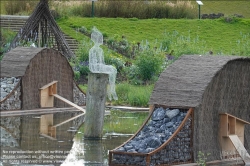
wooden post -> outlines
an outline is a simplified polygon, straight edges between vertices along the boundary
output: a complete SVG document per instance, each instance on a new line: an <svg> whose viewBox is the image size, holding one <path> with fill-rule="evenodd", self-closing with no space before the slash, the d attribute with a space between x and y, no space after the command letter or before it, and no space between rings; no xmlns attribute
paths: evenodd
<svg viewBox="0 0 250 166"><path fill-rule="evenodd" d="M97 73L89 73L88 80L88 88L86 96L86 112L84 126L84 137L87 138L91 138L100 139L102 136L103 127L105 110L105 105L107 93L108 75L109 74Z"/></svg>

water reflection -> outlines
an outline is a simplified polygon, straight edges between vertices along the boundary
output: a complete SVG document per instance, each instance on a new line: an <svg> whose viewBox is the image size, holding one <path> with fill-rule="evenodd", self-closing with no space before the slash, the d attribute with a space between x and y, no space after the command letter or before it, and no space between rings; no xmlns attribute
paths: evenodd
<svg viewBox="0 0 250 166"><path fill-rule="evenodd" d="M77 130L82 123L83 117L74 120L57 127L56 134L56 139L53 139L40 134L41 126L41 115L37 115L31 116L7 117L1 117L1 132L1 143L1 160L0 165L6 166L15 165L22 166L26 165L32 166L43 165L60 166L58 165L67 166L73 165L75 166L79 165L83 166L96 165L108 165L108 151L118 146L128 139L132 135L127 135L112 133L105 134L101 140L91 140L83 138L83 133L79 132L76 134ZM55 113L53 116L53 123L57 124L76 115L76 113ZM5 139L7 138L13 138L11 139Z"/></svg>
<svg viewBox="0 0 250 166"><path fill-rule="evenodd" d="M79 137L75 137L74 143L70 152L66 159L62 165L62 166L75 165L87 166L98 165L108 165L108 150L109 150L113 149L121 144L127 140L127 139L132 136L128 134L106 133L101 140L95 140L85 139L80 136Z"/></svg>

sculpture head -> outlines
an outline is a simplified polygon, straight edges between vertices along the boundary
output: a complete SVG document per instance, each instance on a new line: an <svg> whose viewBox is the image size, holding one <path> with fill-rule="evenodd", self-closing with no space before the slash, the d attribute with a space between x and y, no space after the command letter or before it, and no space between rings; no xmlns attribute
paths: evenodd
<svg viewBox="0 0 250 166"><path fill-rule="evenodd" d="M91 35L91 39L95 44L96 45L102 45L103 43L103 36L101 32L95 27L93 27Z"/></svg>

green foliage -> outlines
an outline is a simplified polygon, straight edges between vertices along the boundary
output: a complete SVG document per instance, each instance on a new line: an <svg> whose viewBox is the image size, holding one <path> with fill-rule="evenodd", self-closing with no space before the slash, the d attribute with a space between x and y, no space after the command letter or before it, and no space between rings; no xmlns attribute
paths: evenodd
<svg viewBox="0 0 250 166"><path fill-rule="evenodd" d="M8 29L1 28L0 31L1 31L0 36L0 61L2 58L4 53L6 53L12 40L13 40L15 36L15 32L12 31Z"/></svg>
<svg viewBox="0 0 250 166"><path fill-rule="evenodd" d="M87 76L90 71L88 66L82 65L80 67L80 74L83 75Z"/></svg>
<svg viewBox="0 0 250 166"><path fill-rule="evenodd" d="M74 71L74 78L77 82L80 78L80 72L78 71Z"/></svg>
<svg viewBox="0 0 250 166"><path fill-rule="evenodd" d="M151 85L137 86L126 83L119 83L117 84L116 85L116 92L118 96L118 100L113 102L112 104L117 105L124 105L139 106L143 106L147 107L150 95L151 94L153 89L153 85Z"/></svg>
<svg viewBox="0 0 250 166"><path fill-rule="evenodd" d="M198 160L195 162L199 165L197 166L206 166L206 162L207 158L210 154L211 153L204 154L203 152L199 151L198 154Z"/></svg>
<svg viewBox="0 0 250 166"><path fill-rule="evenodd" d="M237 0L230 1L230 3L227 2L229 1L222 0L219 0L215 1L202 1L204 5L201 8L201 12L202 14L219 13L224 13L226 17L231 15L238 14L242 15L246 18L250 18L250 12L249 7L250 9L250 5L249 1L245 1ZM193 3L196 3L194 0Z"/></svg>
<svg viewBox="0 0 250 166"><path fill-rule="evenodd" d="M118 96L118 100L114 101L112 101L112 105L126 105L144 107L148 107L148 102L154 86L152 85L137 86L129 84L125 82L123 83L117 83L116 86L116 92ZM87 86L86 84L84 85L79 85L80 88L85 92L87 92Z"/></svg>
<svg viewBox="0 0 250 166"><path fill-rule="evenodd" d="M71 23L80 27L83 25L90 30L94 26L98 27L102 33L106 33L109 37L110 43L115 42L119 42L121 37L125 36L130 46L129 50L133 50L133 46L138 47L136 44L146 40L150 43L158 43L151 45L151 48L155 47L160 48L162 44L162 49L169 53L174 49L174 56L179 57L184 52L192 52L202 54L208 54L209 51L212 51L214 55L231 55L233 51L237 55L242 55L244 54L239 54L240 52L237 41L242 39L240 34L249 34L250 20L248 19L241 19L237 22L232 24L219 20L192 20L182 19L178 20L170 19L140 19L137 21L130 21L129 19L119 18L83 18L77 17L61 20L58 22L63 31L79 38L80 35L75 36L76 32L72 29L68 29ZM115 40L114 34L119 37ZM165 50L164 46L168 46L167 50ZM185 49L187 51L181 51L181 49ZM109 28L111 24L113 28ZM248 37L246 40L250 40ZM161 43L164 41L167 43ZM244 56L248 56L245 53Z"/></svg>
<svg viewBox="0 0 250 166"><path fill-rule="evenodd" d="M85 40L82 40L78 47L77 52L76 50L76 55L78 59L80 62L84 62L89 60L89 52L90 48L94 45L93 44L90 40L89 42Z"/></svg>
<svg viewBox="0 0 250 166"><path fill-rule="evenodd" d="M135 63L137 65L138 69L138 73L140 78L144 81L150 81L155 75L157 76L161 73L162 69L163 68L161 68L165 60L166 59L162 56L157 55L151 50L146 50L138 55L136 60Z"/></svg>
<svg viewBox="0 0 250 166"><path fill-rule="evenodd" d="M123 69L125 62L124 58L121 55L114 52L112 52L109 50L108 52L104 54L104 56L105 64L110 65L112 65L116 67L118 73L121 72L122 68Z"/></svg>
<svg viewBox="0 0 250 166"><path fill-rule="evenodd" d="M87 84L82 85L82 84L77 85L80 87L83 92L87 93Z"/></svg>
<svg viewBox="0 0 250 166"><path fill-rule="evenodd" d="M237 23L241 20L242 20L242 19L233 15L229 15L231 16L223 17L222 17L218 19L224 22L224 23L228 23L232 24Z"/></svg>

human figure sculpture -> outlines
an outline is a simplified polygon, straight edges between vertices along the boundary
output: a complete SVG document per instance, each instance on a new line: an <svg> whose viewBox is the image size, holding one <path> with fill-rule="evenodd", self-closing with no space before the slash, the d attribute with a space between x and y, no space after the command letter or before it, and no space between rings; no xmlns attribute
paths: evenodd
<svg viewBox="0 0 250 166"><path fill-rule="evenodd" d="M99 46L103 44L103 36L101 32L95 27L94 27L91 34L91 39L94 43L94 45L89 51L89 68L92 73L105 73L109 75L109 83L107 92L109 100L112 100L112 96L114 100L118 100L118 98L115 89L115 83L117 71L116 68L110 65L105 65L104 58L104 54L102 48Z"/></svg>

